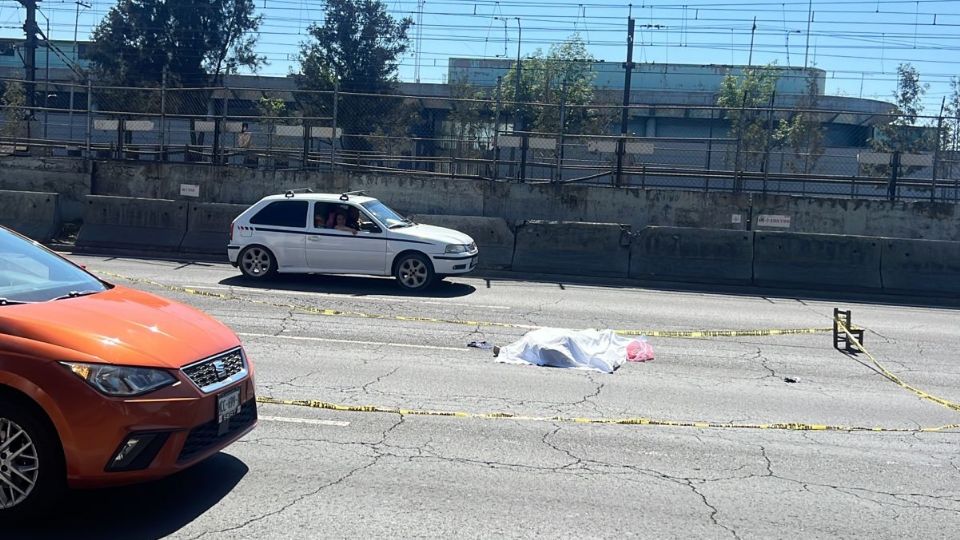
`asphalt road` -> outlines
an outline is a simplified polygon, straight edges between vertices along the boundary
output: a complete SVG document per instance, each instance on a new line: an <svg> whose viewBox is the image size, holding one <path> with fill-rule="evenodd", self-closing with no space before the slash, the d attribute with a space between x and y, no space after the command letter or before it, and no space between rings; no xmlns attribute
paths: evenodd
<svg viewBox="0 0 960 540"><path fill-rule="evenodd" d="M886 379L865 355L849 356L834 350L830 334L692 339L650 338L658 356L652 363L628 364L613 374L500 364L489 351L465 347L473 339L504 345L522 336L528 326L662 330L829 328L834 307L852 308L855 323L866 328L866 348L895 375L933 395L960 402L960 360L956 354L957 310L887 300L842 302L747 290L714 292L497 278L452 278L421 297L405 294L387 279L311 276L280 279L265 285L244 280L230 265L77 255L72 258L115 283L141 288L201 308L236 330L255 364L260 396L409 409L521 415L535 419L499 419L370 412L345 412L284 405L262 405L258 429L214 458L173 478L142 486L71 494L53 520L1 536L126 538L515 537L702 537L706 538L951 537L960 526L960 429L925 432L920 429L960 423L960 412L923 399ZM645 418L661 424L708 422L712 427L583 423L550 418ZM719 426L773 423L829 425L882 431L816 431Z"/></svg>

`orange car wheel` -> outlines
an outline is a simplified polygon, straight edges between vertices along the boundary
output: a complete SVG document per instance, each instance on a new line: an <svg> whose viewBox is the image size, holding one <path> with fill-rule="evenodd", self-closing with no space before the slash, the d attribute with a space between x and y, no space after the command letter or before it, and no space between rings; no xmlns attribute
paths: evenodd
<svg viewBox="0 0 960 540"><path fill-rule="evenodd" d="M58 440L50 425L37 416L36 412L16 401L7 404L5 395L0 397L3 407L0 407L0 522L9 522L33 515L44 508L48 508L62 493L65 488L65 475L62 454Z"/></svg>

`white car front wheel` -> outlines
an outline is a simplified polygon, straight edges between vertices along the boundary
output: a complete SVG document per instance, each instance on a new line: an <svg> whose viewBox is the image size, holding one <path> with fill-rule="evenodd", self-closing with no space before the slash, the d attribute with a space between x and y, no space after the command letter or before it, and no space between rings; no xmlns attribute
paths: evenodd
<svg viewBox="0 0 960 540"><path fill-rule="evenodd" d="M417 253L412 253L403 256L396 262L395 276L399 284L404 288L408 290L422 290L430 286L434 280L435 276L432 265L426 257Z"/></svg>

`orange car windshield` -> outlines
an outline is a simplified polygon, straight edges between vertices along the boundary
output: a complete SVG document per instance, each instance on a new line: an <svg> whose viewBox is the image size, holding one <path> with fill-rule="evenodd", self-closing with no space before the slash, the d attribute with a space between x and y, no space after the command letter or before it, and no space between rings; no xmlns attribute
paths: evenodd
<svg viewBox="0 0 960 540"><path fill-rule="evenodd" d="M107 286L86 272L51 252L19 236L0 228L0 306L34 302L42 302L96 293L106 290Z"/></svg>

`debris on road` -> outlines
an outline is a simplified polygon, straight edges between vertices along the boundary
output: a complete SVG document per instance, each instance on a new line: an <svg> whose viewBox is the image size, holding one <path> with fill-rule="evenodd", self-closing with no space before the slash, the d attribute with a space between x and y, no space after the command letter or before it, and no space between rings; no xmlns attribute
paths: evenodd
<svg viewBox="0 0 960 540"><path fill-rule="evenodd" d="M472 341L467 344L467 348L476 348L484 350L489 350L494 348L494 345L486 341Z"/></svg>
<svg viewBox="0 0 960 540"><path fill-rule="evenodd" d="M652 345L647 342L645 338L641 337L639 339L635 339L628 344L626 348L626 357L628 362L645 362L654 360L654 351Z"/></svg>
<svg viewBox="0 0 960 540"><path fill-rule="evenodd" d="M541 328L527 333L519 340L500 349L497 358L497 362L590 370L612 373L626 361L642 362L653 359L653 347L643 338L632 339L619 336L614 330L576 330L552 328Z"/></svg>

